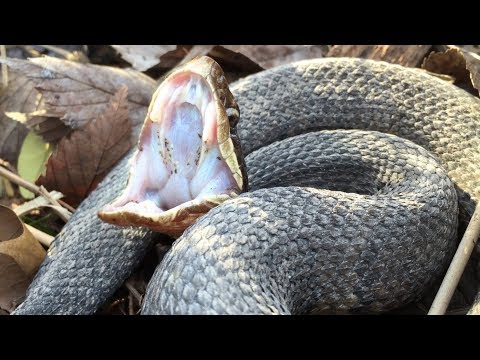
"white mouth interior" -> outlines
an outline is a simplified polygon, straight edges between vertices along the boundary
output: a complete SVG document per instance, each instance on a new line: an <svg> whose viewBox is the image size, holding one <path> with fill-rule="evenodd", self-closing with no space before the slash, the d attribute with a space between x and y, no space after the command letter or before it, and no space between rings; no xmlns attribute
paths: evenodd
<svg viewBox="0 0 480 360"><path fill-rule="evenodd" d="M214 97L207 83L200 75L188 71L176 75L163 83L158 93L150 114L150 120L147 119L140 136L139 149L132 159L128 184L122 195L111 204L106 206L102 211L126 211L145 214L157 214L193 200L199 200L208 196L238 192L238 186L220 152L217 139L217 111Z"/></svg>

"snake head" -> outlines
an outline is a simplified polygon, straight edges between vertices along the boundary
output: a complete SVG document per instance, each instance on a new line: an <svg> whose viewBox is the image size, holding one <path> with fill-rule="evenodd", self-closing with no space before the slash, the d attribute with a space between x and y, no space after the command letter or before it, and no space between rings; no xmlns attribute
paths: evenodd
<svg viewBox="0 0 480 360"><path fill-rule="evenodd" d="M228 87L226 78L220 66L211 58L204 56L196 58L173 71L160 85L153 96L139 137L138 148L129 162L129 179L125 188L118 198L99 211L98 216L105 222L121 226L140 226L177 237L189 226L213 207L239 194L247 189L247 178L243 156L236 128L239 117L239 109Z"/></svg>

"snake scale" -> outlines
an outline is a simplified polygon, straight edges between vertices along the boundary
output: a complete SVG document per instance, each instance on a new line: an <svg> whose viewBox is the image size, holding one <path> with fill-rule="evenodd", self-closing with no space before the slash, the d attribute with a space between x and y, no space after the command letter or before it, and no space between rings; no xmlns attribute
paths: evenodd
<svg viewBox="0 0 480 360"><path fill-rule="evenodd" d="M242 114L238 127L251 187L249 191L212 209L178 239L158 267L149 284L142 308L144 314L270 314L307 313L313 310L329 312L378 312L398 307L418 298L433 281L438 279L446 268L455 248L458 222L465 224L472 214L480 194L480 100L469 93L423 71L370 60L339 58L326 58L293 63L251 75L230 85ZM141 228L120 228L100 221L95 213L119 194L127 181L127 162L131 152L111 172L81 205L56 239L27 293L25 302L16 310L16 314L93 314L121 284L142 259L155 234Z"/></svg>

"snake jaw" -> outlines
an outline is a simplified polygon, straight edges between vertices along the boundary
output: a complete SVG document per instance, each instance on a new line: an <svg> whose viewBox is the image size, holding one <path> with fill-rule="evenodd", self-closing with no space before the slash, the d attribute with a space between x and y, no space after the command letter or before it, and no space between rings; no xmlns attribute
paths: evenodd
<svg viewBox="0 0 480 360"><path fill-rule="evenodd" d="M236 131L239 114L239 109L230 91L225 77L219 65L209 57L201 57L195 59L176 70L165 79L154 94L140 135L137 150L129 162L130 170L128 183L122 194L110 204L106 205L98 214L103 221L121 226L141 226L177 237L199 217L207 212L213 207L237 195L247 189L247 177L241 147Z"/></svg>

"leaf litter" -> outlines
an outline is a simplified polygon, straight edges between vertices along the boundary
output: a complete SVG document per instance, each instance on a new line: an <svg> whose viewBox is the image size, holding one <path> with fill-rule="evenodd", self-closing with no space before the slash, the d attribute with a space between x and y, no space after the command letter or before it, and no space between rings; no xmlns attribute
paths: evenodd
<svg viewBox="0 0 480 360"><path fill-rule="evenodd" d="M36 185L41 185L50 190L58 190L65 195L65 201L73 206L78 205L98 184L118 160L120 160L133 145L132 128L128 115L127 86L123 85L111 99L107 107L98 119L94 119L81 129L76 130L69 136L62 139L48 160L46 167L46 174L39 177Z"/></svg>

